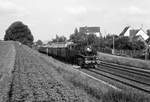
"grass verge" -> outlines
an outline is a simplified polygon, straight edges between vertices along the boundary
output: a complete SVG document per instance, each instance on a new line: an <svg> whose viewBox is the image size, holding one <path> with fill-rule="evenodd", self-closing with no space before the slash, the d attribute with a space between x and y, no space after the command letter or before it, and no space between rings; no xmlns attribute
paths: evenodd
<svg viewBox="0 0 150 102"><path fill-rule="evenodd" d="M138 67L146 69L150 69L150 61L146 61L138 59L125 57L112 55L103 53L99 53L98 55L101 60L108 62L116 63L117 64L121 64L129 66Z"/></svg>
<svg viewBox="0 0 150 102"><path fill-rule="evenodd" d="M102 98L102 101L105 102L150 102L150 98L141 94L137 94L132 92L125 92L119 91L121 92L117 91L113 91L115 90L111 91L110 91L104 94Z"/></svg>
<svg viewBox="0 0 150 102"><path fill-rule="evenodd" d="M56 60L51 58L53 60L48 60L53 62L51 62L51 63L55 69L67 82L71 84L75 87L79 88L79 89L84 91L90 96L95 98L97 102L128 102L150 102L150 98L146 96L143 95L145 94L141 94L127 91L119 91L115 90L112 88L97 81L92 79L89 77L84 75L78 71L75 70L71 68L71 66L66 65Z"/></svg>

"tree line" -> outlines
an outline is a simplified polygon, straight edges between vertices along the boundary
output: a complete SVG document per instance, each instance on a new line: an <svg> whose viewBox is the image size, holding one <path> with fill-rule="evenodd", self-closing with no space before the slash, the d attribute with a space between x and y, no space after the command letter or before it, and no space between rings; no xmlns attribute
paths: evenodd
<svg viewBox="0 0 150 102"><path fill-rule="evenodd" d="M145 48L145 46L143 42L139 40L133 40L131 41L129 37L121 37L117 35L108 34L104 37L101 36L99 37L94 34L88 34L81 32L80 33L76 27L74 31L70 36L68 40L65 36L60 36L56 35L56 37L47 43L49 44L57 42L65 42L70 41L75 43L79 46L92 46L96 49L103 48L107 48L112 49L114 47L119 50L121 49L126 50L140 50ZM33 36L30 30L27 25L23 24L23 22L19 21L12 23L8 28L5 33L4 40L7 41L9 40L18 41L30 47L34 44L34 37ZM43 42L40 40L39 40L35 42L36 45L43 45ZM113 44L113 36L114 38L114 45Z"/></svg>

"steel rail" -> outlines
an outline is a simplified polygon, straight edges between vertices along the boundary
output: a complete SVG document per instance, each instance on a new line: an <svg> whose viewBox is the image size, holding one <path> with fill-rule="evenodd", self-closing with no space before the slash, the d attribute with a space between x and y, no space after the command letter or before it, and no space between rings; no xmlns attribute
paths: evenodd
<svg viewBox="0 0 150 102"><path fill-rule="evenodd" d="M123 67L109 64L107 63L102 63L99 65L103 66L112 67L113 66L113 68L120 70L126 71L132 73L140 75L147 77L150 77L150 73L146 71L139 70L128 68L130 67L126 68L128 67Z"/></svg>
<svg viewBox="0 0 150 102"><path fill-rule="evenodd" d="M97 68L93 69L90 69L89 67L88 71L92 72L98 75L100 75L113 80L121 83L134 88L147 93L150 94L150 85L149 81L150 83L149 77L150 79L150 70L142 69L144 68L139 68L128 66L116 64L102 61L100 61L100 63ZM131 77L133 76L131 75L134 74L133 77L135 74L135 78ZM108 74L113 76L113 77L106 75ZM126 73L127 74L122 74L124 70L124 73ZM141 79L136 78L136 77L140 77ZM120 80L123 79L127 81ZM115 71L117 72L119 73L115 73ZM132 76L126 76L129 75L130 75ZM133 84L136 83L138 84ZM102 67L104 68L101 68ZM107 74L104 74L105 73ZM127 73L130 73L128 74ZM142 79L144 80L141 80Z"/></svg>
<svg viewBox="0 0 150 102"><path fill-rule="evenodd" d="M144 92L150 94L150 90L147 90L138 86L138 85L133 84L120 80L117 78L111 77L99 72L99 71L94 70L96 71L89 69L88 71L92 72L98 75L104 76L105 77L116 81L126 85L134 88ZM106 71L105 73L107 73ZM103 71L102 70L102 72L103 72ZM108 74L109 74L109 73L108 72Z"/></svg>
<svg viewBox="0 0 150 102"><path fill-rule="evenodd" d="M110 72L112 71L106 71L103 67L103 69L98 68L98 70L96 67L96 70L102 71L113 75L118 76L122 78L136 82L144 85L150 86L150 83L148 83L134 79L129 77L125 75L121 75L120 73ZM106 68L106 67L105 66L105 68Z"/></svg>
<svg viewBox="0 0 150 102"><path fill-rule="evenodd" d="M122 64L118 64L110 62L103 61L99 59L99 62L102 63L103 63L115 66L123 68L126 68L131 70L135 70L143 72L148 73L150 74L150 69L146 68L144 68L132 66Z"/></svg>

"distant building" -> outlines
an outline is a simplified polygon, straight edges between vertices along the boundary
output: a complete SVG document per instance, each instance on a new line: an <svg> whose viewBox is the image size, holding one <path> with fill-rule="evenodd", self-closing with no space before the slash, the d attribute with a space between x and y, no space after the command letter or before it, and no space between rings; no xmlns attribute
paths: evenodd
<svg viewBox="0 0 150 102"><path fill-rule="evenodd" d="M146 41L149 37L147 34L142 28L138 29L134 29L129 26L128 26L124 28L122 32L121 32L119 36L129 36L127 37L131 38L131 40L136 37L137 38L138 36L138 39L141 39Z"/></svg>
<svg viewBox="0 0 150 102"><path fill-rule="evenodd" d="M82 32L88 34L94 34L98 36L102 36L100 31L100 27L90 27L84 26L86 27L81 27L79 28L79 32Z"/></svg>

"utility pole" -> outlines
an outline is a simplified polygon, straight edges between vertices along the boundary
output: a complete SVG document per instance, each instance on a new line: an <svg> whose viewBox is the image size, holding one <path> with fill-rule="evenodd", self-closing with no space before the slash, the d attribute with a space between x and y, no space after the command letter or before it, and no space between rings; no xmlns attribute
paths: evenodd
<svg viewBox="0 0 150 102"><path fill-rule="evenodd" d="M113 34L113 48L112 53L114 56L115 52L115 36Z"/></svg>
<svg viewBox="0 0 150 102"><path fill-rule="evenodd" d="M142 39L146 47L145 52L145 60L148 60L149 54L148 55L149 46L147 42L143 39Z"/></svg>
<svg viewBox="0 0 150 102"><path fill-rule="evenodd" d="M149 54L148 56L148 52L149 46L147 44L145 54L145 60L148 60Z"/></svg>

